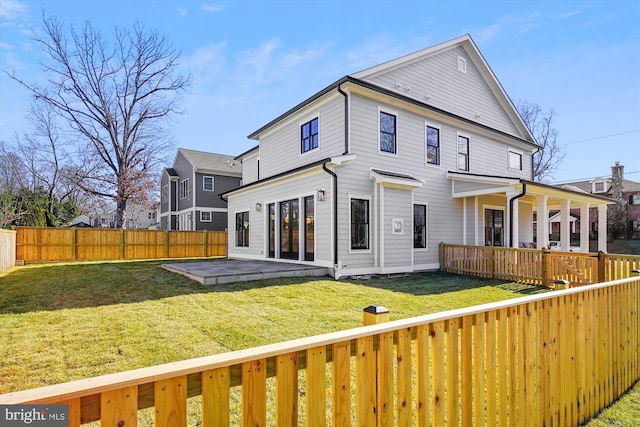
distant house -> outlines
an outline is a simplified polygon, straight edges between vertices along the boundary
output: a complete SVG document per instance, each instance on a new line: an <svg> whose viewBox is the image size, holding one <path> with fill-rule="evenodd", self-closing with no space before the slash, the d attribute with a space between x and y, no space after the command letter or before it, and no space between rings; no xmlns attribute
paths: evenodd
<svg viewBox="0 0 640 427"><path fill-rule="evenodd" d="M594 179L565 183L557 186L558 187L600 196L606 197L617 203L610 204L607 212L609 229L608 234L612 237L640 239L640 182L631 181L624 178L624 166L617 162L611 168L612 172L611 177L598 177ZM597 209L591 208L589 212L587 225L594 240L598 230L598 216Z"/></svg>
<svg viewBox="0 0 640 427"><path fill-rule="evenodd" d="M516 247L534 245L533 211L561 210L560 220L569 231L569 208L595 206L606 211L607 198L532 182L532 157L540 148L471 37L466 35L341 78L248 135L259 144L237 158L242 161L243 185L222 195L229 201L229 257L303 263L328 267L333 277L399 273L439 268L439 243ZM549 246L548 222L537 228L537 247ZM562 233L559 247L569 249L569 235ZM606 247L606 233L599 234L599 245Z"/></svg>
<svg viewBox="0 0 640 427"><path fill-rule="evenodd" d="M219 197L220 194L240 185L242 173L241 168L241 163L230 156L180 148L177 152L175 159L171 168L164 169L161 177L160 224L160 229L169 230L199 230L222 231L227 230L227 203Z"/></svg>

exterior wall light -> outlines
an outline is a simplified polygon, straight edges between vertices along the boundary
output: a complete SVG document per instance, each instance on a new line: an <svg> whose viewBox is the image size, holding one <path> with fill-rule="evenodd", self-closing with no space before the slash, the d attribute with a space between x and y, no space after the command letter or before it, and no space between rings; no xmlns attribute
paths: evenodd
<svg viewBox="0 0 640 427"><path fill-rule="evenodd" d="M324 189L320 189L319 191L318 189L318 200L322 202L325 200L325 191Z"/></svg>
<svg viewBox="0 0 640 427"><path fill-rule="evenodd" d="M255 207L257 212L261 211L262 207L262 204L259 202L257 202Z"/></svg>

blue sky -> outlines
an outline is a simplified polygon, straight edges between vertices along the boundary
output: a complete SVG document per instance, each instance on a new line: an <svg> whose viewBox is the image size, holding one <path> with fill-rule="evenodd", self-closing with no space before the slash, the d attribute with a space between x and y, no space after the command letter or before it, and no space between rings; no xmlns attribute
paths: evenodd
<svg viewBox="0 0 640 427"><path fill-rule="evenodd" d="M41 28L41 14L54 15L79 29L87 20L107 34L116 25L129 27L137 20L159 31L182 53L182 68L193 76L193 84L181 102L186 114L175 117L171 131L178 147L236 155L257 144L245 137L294 105L343 76L414 51L469 33L511 98L539 104L544 110L555 109L560 144L567 155L551 182L587 179L610 175L612 165L619 160L625 167L625 178L640 182L640 0L582 1L348 1L305 1L85 0L0 0L0 129L0 140L10 141L29 125L24 118L28 104L28 94L3 73L14 71L28 81L43 79L38 63L43 57L29 35Z"/></svg>

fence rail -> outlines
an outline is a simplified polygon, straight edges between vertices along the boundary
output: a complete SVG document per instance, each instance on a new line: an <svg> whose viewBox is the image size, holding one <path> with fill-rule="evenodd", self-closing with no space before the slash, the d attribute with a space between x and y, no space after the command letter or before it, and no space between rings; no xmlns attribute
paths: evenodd
<svg viewBox="0 0 640 427"><path fill-rule="evenodd" d="M631 270L640 269L640 256L599 253L557 252L544 249L540 250L479 246L455 245L442 243L440 260L442 271L488 278L503 279L548 286L559 280L566 280L573 286L579 286L631 277Z"/></svg>
<svg viewBox="0 0 640 427"><path fill-rule="evenodd" d="M24 262L66 261L79 260L153 259L158 258L212 257L223 257L227 255L227 232L218 231L183 231L71 228L17 227L15 259Z"/></svg>
<svg viewBox="0 0 640 427"><path fill-rule="evenodd" d="M205 426L224 426L237 422L244 426L291 425L325 426L377 425L458 426L575 426L583 423L622 394L640 378L640 277L608 282L379 324L291 341L35 389L0 395L0 404L37 403L69 403L72 427L99 419L103 425L134 425L141 408L154 407L155 426L186 427L188 398L201 396L197 419ZM233 405L232 392L240 402L237 411Z"/></svg>
<svg viewBox="0 0 640 427"><path fill-rule="evenodd" d="M0 230L0 272L7 270L15 265L16 245L16 232L8 230Z"/></svg>

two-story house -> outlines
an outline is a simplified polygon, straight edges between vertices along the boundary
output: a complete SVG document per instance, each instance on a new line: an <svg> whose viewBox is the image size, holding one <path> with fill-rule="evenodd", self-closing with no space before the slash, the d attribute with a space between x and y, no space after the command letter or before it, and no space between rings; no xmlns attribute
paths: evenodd
<svg viewBox="0 0 640 427"><path fill-rule="evenodd" d="M239 186L241 181L241 163L232 156L211 153L179 148L171 168L165 168L162 173L161 181L160 228L166 230L196 230L225 231L227 227L227 202L220 198L220 194Z"/></svg>
<svg viewBox="0 0 640 427"><path fill-rule="evenodd" d="M609 236L616 238L630 238L635 239L640 238L640 183L624 178L624 165L616 162L611 168L611 177L599 177L589 180L585 180L565 183L558 186L562 188L573 188L594 195L600 195L612 199L615 203L608 207ZM591 231L592 236L596 236L598 231L598 212L594 209L590 209L589 215L584 220L580 217L581 226L586 227Z"/></svg>
<svg viewBox="0 0 640 427"><path fill-rule="evenodd" d="M328 267L335 277L377 273L386 274L438 269L440 242L515 247L533 242L533 211L560 207L563 219L568 225L571 206L605 206L607 202L602 198L532 182L532 156L540 148L470 36L466 35L341 78L249 135L259 145L237 157L243 164L243 185L222 195L229 201L229 257L309 263ZM544 226L537 229L539 247L545 246L549 233ZM562 236L562 245L569 246L569 236Z"/></svg>

